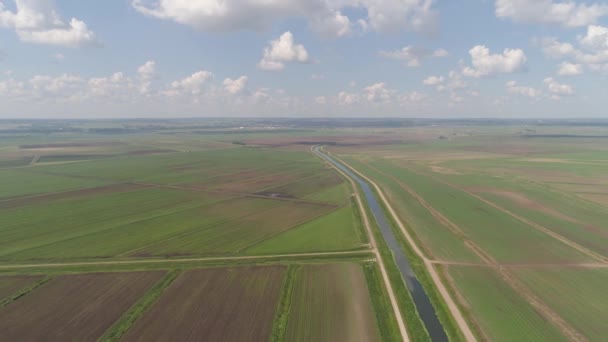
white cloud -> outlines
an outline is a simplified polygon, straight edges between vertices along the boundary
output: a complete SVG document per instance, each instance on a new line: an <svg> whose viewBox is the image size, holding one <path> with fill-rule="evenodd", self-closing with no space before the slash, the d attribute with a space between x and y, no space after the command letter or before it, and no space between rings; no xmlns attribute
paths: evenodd
<svg viewBox="0 0 608 342"><path fill-rule="evenodd" d="M428 32L435 30L437 16L432 7L434 0L355 0L351 1L337 0L191 0L156 0L152 1L140 0L132 0L132 5L136 10L145 15L165 20L170 20L205 31L222 32L245 30L263 30L278 22L293 18L305 18L312 30L326 36L339 37L349 34L353 26L350 19L341 10L351 7L360 8L367 12L367 18L358 20L359 26L379 32L394 32L404 30L410 30Z"/></svg>
<svg viewBox="0 0 608 342"><path fill-rule="evenodd" d="M516 94L532 98L536 98L540 97L543 93L542 90L536 89L531 87L523 86L518 85L515 81L510 81L506 83L506 85L507 91L511 94Z"/></svg>
<svg viewBox="0 0 608 342"><path fill-rule="evenodd" d="M246 76L242 76L235 80L228 78L226 78L223 82L224 90L231 94L238 94L244 91L248 81L248 77Z"/></svg>
<svg viewBox="0 0 608 342"><path fill-rule="evenodd" d="M434 86L441 85L444 83L445 79L443 76L430 76L423 80L423 84L425 85Z"/></svg>
<svg viewBox="0 0 608 342"><path fill-rule="evenodd" d="M379 32L397 32L404 29L431 33L436 30L437 18L437 12L432 8L434 0L360 0L356 2L361 6L367 9L368 16L365 21L367 27Z"/></svg>
<svg viewBox="0 0 608 342"><path fill-rule="evenodd" d="M423 102L427 100L429 96L425 94L420 92L414 91L412 92L403 94L399 96L399 100L400 104L405 105L415 104Z"/></svg>
<svg viewBox="0 0 608 342"><path fill-rule="evenodd" d="M340 92L337 97L337 103L340 105L350 105L355 104L360 102L360 98L358 94L351 93L345 92Z"/></svg>
<svg viewBox="0 0 608 342"><path fill-rule="evenodd" d="M6 9L4 4L0 3L0 25L9 28L14 29L21 40L27 42L52 45L58 45L70 47L75 47L98 43L95 34L87 27L86 23L73 17L67 24L62 20L56 10L52 0L15 0L16 11L14 12Z"/></svg>
<svg viewBox="0 0 608 342"><path fill-rule="evenodd" d="M142 78L149 79L155 76L155 72L156 65L155 61L149 60L139 67L137 71Z"/></svg>
<svg viewBox="0 0 608 342"><path fill-rule="evenodd" d="M570 66L569 69L564 69L565 75L569 72L582 72L582 66L591 71L602 72L608 72L608 27L593 25L587 27L587 31L585 35L577 37L577 47L570 43L561 42L554 38L545 38L540 41L540 45L545 55L551 58L566 60L562 65ZM579 65L578 69L573 69L572 65Z"/></svg>
<svg viewBox="0 0 608 342"><path fill-rule="evenodd" d="M151 92L152 82L156 74L156 70L155 72L156 65L155 61L149 60L142 65L137 69L140 79L140 83L139 90L141 94L148 94Z"/></svg>
<svg viewBox="0 0 608 342"><path fill-rule="evenodd" d="M552 78L546 78L543 82L551 93L556 96L570 96L574 94L575 93L574 89L571 85L563 84L562 84L558 82Z"/></svg>
<svg viewBox="0 0 608 342"><path fill-rule="evenodd" d="M472 67L465 67L462 72L464 76L474 77L491 76L503 73L512 73L520 71L524 69L527 58L522 49L505 49L502 54L491 54L488 48L482 45L477 45L469 51L472 61Z"/></svg>
<svg viewBox="0 0 608 342"><path fill-rule="evenodd" d="M38 92L45 93L57 94L67 92L72 93L80 87L84 80L78 76L63 74L57 77L53 77L42 75L37 75L31 78L29 82L33 89Z"/></svg>
<svg viewBox="0 0 608 342"><path fill-rule="evenodd" d="M380 51L379 54L384 57L387 58L404 61L405 65L412 67L417 67L421 65L421 59L428 57L445 57L449 55L447 51L443 49L438 49L434 51L424 48L410 46L406 46L398 50L390 51Z"/></svg>
<svg viewBox="0 0 608 342"><path fill-rule="evenodd" d="M557 74L563 76L568 76L579 75L583 73L583 67L581 64L577 64L566 62L564 62L559 65L559 68Z"/></svg>
<svg viewBox="0 0 608 342"><path fill-rule="evenodd" d="M608 15L608 5L604 4L580 4L574 1L531 0L496 0L495 5L496 16L500 18L509 18L516 22L551 24L557 24L566 27L578 27L596 23L602 17Z"/></svg>
<svg viewBox="0 0 608 342"><path fill-rule="evenodd" d="M189 76L183 79L174 81L171 83L170 88L171 89L164 93L169 96L184 95L198 95L202 93L204 84L214 76L210 71L201 70L196 72Z"/></svg>
<svg viewBox="0 0 608 342"><path fill-rule="evenodd" d="M327 102L327 98L324 96L318 96L314 98L314 102L317 104L321 105L325 105Z"/></svg>
<svg viewBox="0 0 608 342"><path fill-rule="evenodd" d="M270 45L264 49L262 60L258 63L258 67L264 70L277 71L285 68L285 63L292 62L306 63L311 61L310 60L308 53L303 45L299 44L294 44L293 34L288 31L281 35L278 39L270 41Z"/></svg>
<svg viewBox="0 0 608 342"><path fill-rule="evenodd" d="M572 54L576 51L573 45L568 43L563 43L554 38L545 38L540 41L540 45L544 54L551 58L561 58Z"/></svg>
<svg viewBox="0 0 608 342"><path fill-rule="evenodd" d="M433 56L436 57L447 57L451 54L446 50L441 48L439 49L438 49L433 52Z"/></svg>
<svg viewBox="0 0 608 342"><path fill-rule="evenodd" d="M312 80L323 80L325 79L325 75L323 74L312 74L311 77Z"/></svg>
<svg viewBox="0 0 608 342"><path fill-rule="evenodd" d="M0 81L0 96L1 96L13 99L21 98L22 96L26 95L26 87L24 83L25 82L17 81L11 78L11 79L4 81Z"/></svg>
<svg viewBox="0 0 608 342"><path fill-rule="evenodd" d="M363 96L367 101L372 102L386 102L390 101L397 91L387 88L385 83L380 82L371 85L363 89Z"/></svg>

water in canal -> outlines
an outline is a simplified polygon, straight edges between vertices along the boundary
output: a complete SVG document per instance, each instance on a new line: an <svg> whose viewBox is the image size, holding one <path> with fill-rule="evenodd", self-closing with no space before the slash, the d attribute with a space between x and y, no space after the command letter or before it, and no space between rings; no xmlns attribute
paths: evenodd
<svg viewBox="0 0 608 342"><path fill-rule="evenodd" d="M426 293L411 268L408 260L394 235L382 206L379 203L374 192L371 188L370 184L354 173L348 168L330 156L321 152L318 146L313 150L324 159L334 165L359 184L363 192L373 216L379 228L384 239L393 255L399 270L406 283L420 317L429 333L432 340L441 342L449 340Z"/></svg>

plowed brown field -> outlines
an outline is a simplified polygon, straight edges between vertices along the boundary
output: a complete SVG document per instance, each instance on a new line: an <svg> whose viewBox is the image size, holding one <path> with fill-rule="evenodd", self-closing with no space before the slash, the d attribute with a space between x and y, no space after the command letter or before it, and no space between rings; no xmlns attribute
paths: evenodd
<svg viewBox="0 0 608 342"><path fill-rule="evenodd" d="M267 341L270 337L273 320L286 268L281 266L265 267L219 268L188 271L175 280L159 300L144 316L140 318L124 337L124 341Z"/></svg>
<svg viewBox="0 0 608 342"><path fill-rule="evenodd" d="M44 285L21 298L0 309L0 339L6 341L93 341L97 339L157 281L161 278L164 272L136 272L134 273L105 273L70 275L60 276L50 281Z"/></svg>

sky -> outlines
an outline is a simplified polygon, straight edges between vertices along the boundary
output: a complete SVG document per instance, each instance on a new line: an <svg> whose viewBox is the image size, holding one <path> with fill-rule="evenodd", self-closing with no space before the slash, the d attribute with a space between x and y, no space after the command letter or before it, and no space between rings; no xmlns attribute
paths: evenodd
<svg viewBox="0 0 608 342"><path fill-rule="evenodd" d="M142 117L331 117L504 118L608 118L608 0L599 0L263 0L117 0L95 1L69 0L0 0L0 118L119 118Z"/></svg>

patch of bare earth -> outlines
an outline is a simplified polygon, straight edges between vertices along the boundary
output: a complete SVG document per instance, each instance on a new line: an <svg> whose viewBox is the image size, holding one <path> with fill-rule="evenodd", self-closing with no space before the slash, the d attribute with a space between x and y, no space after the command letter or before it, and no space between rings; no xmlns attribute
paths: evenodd
<svg viewBox="0 0 608 342"><path fill-rule="evenodd" d="M36 281L41 280L44 276L30 275L20 275L16 276L0 276L0 300L8 297L14 293L18 290Z"/></svg>
<svg viewBox="0 0 608 342"><path fill-rule="evenodd" d="M163 276L164 272L106 273L70 275L60 276L52 280L17 300L0 309L0 339L6 341L95 341L154 284Z"/></svg>
<svg viewBox="0 0 608 342"><path fill-rule="evenodd" d="M175 280L151 309L142 316L131 328L124 337L123 341L267 341L270 337L275 312L286 269L282 266L259 267L219 268L187 271Z"/></svg>

